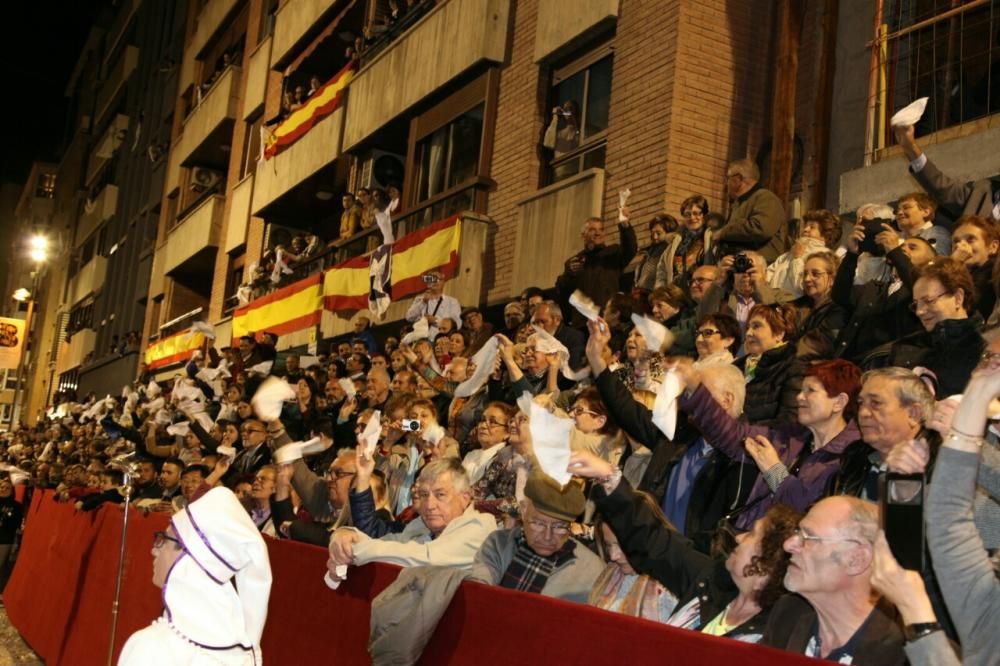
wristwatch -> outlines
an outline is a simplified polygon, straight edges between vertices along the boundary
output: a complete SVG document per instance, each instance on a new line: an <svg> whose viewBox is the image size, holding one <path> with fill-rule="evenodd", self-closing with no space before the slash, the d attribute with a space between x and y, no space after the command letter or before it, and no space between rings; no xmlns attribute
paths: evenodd
<svg viewBox="0 0 1000 666"><path fill-rule="evenodd" d="M935 632L943 630L941 626L938 622L928 622L926 623L917 623L905 625L903 629L905 642L909 643L920 639Z"/></svg>

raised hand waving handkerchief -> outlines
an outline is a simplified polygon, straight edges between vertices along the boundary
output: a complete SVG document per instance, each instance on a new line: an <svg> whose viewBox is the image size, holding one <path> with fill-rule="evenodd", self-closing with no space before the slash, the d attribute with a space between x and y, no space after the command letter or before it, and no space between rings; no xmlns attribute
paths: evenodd
<svg viewBox="0 0 1000 666"><path fill-rule="evenodd" d="M296 399L295 389L282 378L274 377L268 377L259 387L251 400L251 404L255 412L260 419L266 422L277 420L280 416L283 404L287 401L292 401Z"/></svg>
<svg viewBox="0 0 1000 666"><path fill-rule="evenodd" d="M531 433L533 453L542 471L562 485L568 483L572 476L568 469L571 452L570 434L574 424L574 420L556 416L529 398L529 428ZM523 400L519 400L519 405L525 404Z"/></svg>
<svg viewBox="0 0 1000 666"><path fill-rule="evenodd" d="M652 421L671 441L675 435L678 411L678 406L677 402L682 390L680 379L675 371L667 371L664 375L656 395L652 412Z"/></svg>
<svg viewBox="0 0 1000 666"><path fill-rule="evenodd" d="M893 127L906 127L915 125L924 114L928 100L928 97L922 97L896 112L891 119L889 124Z"/></svg>
<svg viewBox="0 0 1000 666"><path fill-rule="evenodd" d="M478 392L487 382L493 370L495 361L498 351L498 342L495 337L491 337L475 355L468 362L474 364L475 370L472 376L461 383L456 389L454 395L458 398L466 398Z"/></svg>
<svg viewBox="0 0 1000 666"><path fill-rule="evenodd" d="M600 310L598 306L587 296L581 290L576 290L569 296L569 303L582 315L587 319L591 321L595 321L599 318Z"/></svg>
<svg viewBox="0 0 1000 666"><path fill-rule="evenodd" d="M646 349L651 352L655 353L659 353L663 351L671 345L673 341L673 335L665 326L647 317L634 313L631 315L631 320L645 340Z"/></svg>

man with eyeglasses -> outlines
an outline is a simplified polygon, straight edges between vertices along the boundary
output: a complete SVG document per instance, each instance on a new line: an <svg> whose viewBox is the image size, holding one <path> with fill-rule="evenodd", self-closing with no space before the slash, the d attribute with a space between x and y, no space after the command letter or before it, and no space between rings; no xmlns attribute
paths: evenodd
<svg viewBox="0 0 1000 666"><path fill-rule="evenodd" d="M767 262L772 262L788 249L787 222L783 205L775 194L761 186L759 168L752 159L742 159L730 163L726 170L725 182L731 205L726 224L715 236L713 242L717 245L714 251L716 258L748 251L758 251Z"/></svg>
<svg viewBox="0 0 1000 666"><path fill-rule="evenodd" d="M784 548L791 556L784 582L786 589L797 594L783 596L771 611L761 644L839 663L893 665L906 663L902 633L895 621L891 605L879 602L871 583L873 547L879 528L879 510L875 504L851 497L837 496L822 500L812 507L802 520L796 533L784 542Z"/></svg>
<svg viewBox="0 0 1000 666"><path fill-rule="evenodd" d="M263 422L256 419L250 419L242 423L240 431L243 448L237 452L223 481L228 485L230 479L240 476L255 474L262 467L271 462L271 449L267 446L268 436L268 431Z"/></svg>
<svg viewBox="0 0 1000 666"><path fill-rule="evenodd" d="M732 255L726 256L719 265L723 275L714 284L709 285L698 307L698 319L710 314L721 313L732 314L740 324L741 332L745 331L750 312L756 304L770 305L786 303L794 301L794 295L782 289L771 287L766 280L767 263L764 256L758 252L748 251L739 255L749 260L749 266L745 269L736 262L737 257ZM729 275L733 276L731 280L725 279Z"/></svg>
<svg viewBox="0 0 1000 666"><path fill-rule="evenodd" d="M585 498L579 486L572 482L564 487L537 469L528 475L520 508L522 526L495 532L486 539L475 559L472 578L489 584L586 604L593 584L604 568L603 561L571 535L571 525L584 510Z"/></svg>

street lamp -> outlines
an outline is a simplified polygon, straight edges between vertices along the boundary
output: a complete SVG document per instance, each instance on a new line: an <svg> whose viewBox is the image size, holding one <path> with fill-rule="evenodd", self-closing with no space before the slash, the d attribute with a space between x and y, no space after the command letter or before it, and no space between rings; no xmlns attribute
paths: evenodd
<svg viewBox="0 0 1000 666"><path fill-rule="evenodd" d="M33 261L39 264L47 260L48 240L45 236L39 235L33 235L30 240L30 250L29 255Z"/></svg>

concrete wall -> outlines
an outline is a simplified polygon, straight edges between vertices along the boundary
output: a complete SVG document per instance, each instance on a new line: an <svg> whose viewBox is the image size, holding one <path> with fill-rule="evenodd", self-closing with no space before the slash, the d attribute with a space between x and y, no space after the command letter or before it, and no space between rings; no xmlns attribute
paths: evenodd
<svg viewBox="0 0 1000 666"><path fill-rule="evenodd" d="M572 5L556 2L543 2L539 5L534 48L534 60L538 62L552 55L606 22L617 19L619 0L576 0Z"/></svg>

